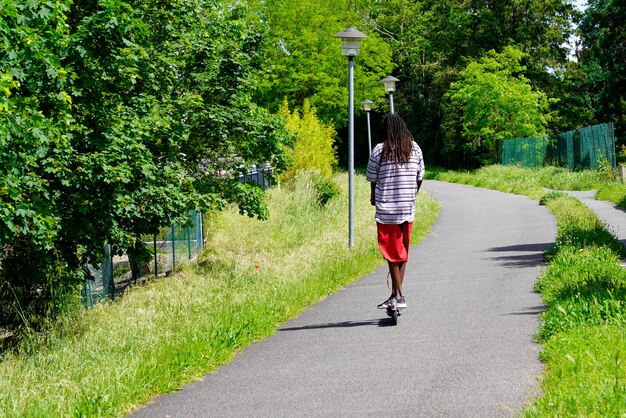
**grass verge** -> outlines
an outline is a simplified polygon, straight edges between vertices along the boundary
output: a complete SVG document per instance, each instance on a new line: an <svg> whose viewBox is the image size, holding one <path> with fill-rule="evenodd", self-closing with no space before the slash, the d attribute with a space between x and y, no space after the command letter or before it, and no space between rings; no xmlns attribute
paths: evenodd
<svg viewBox="0 0 626 418"><path fill-rule="evenodd" d="M437 169L427 172L427 178L458 183L497 190L504 192L525 195L532 199L539 200L545 193L544 189L567 190L582 190L599 189L610 183L603 172L598 170L592 170L572 171L564 168L554 167L545 167L533 169L515 166L491 165L472 171L453 171Z"/></svg>
<svg viewBox="0 0 626 418"><path fill-rule="evenodd" d="M574 198L552 194L551 198L544 199L557 220L558 229L556 245L547 253L549 265L535 285L549 309L542 314L537 340L545 346L540 356L546 363L546 369L542 381L542 396L536 399L524 412L526 417L563 416L623 416L626 412L626 270L619 265L625 248L609 234L591 211Z"/></svg>
<svg viewBox="0 0 626 418"><path fill-rule="evenodd" d="M607 184L599 188L596 197L598 199L604 200L612 202L625 209L626 209L626 184L617 182Z"/></svg>
<svg viewBox="0 0 626 418"><path fill-rule="evenodd" d="M381 265L382 259L377 248L373 208L369 205L369 185L362 176L357 176L355 183L355 249L347 249L347 174L339 174L335 179L342 190L341 195L322 206L311 178L303 175L291 186L269 191L268 202L272 218L264 222L239 216L235 210L216 215L207 226L207 247L196 262L185 265L174 275L127 291L124 297L114 302L98 306L78 317L66 318L45 338L32 338L24 342L17 352L5 355L0 364L0 416L38 417L61 416L122 416L155 395L172 391L231 360L236 352L253 342L273 334L278 326L299 313L308 305L330 294ZM420 193L412 242L419 242L436 220L438 204L426 194Z"/></svg>

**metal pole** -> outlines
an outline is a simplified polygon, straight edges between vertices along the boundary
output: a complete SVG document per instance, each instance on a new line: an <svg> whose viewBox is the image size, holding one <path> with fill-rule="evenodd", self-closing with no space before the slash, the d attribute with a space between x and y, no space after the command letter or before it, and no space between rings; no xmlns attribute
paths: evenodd
<svg viewBox="0 0 626 418"><path fill-rule="evenodd" d="M115 295L115 291L116 289L115 287L114 270L113 256L112 245L109 245L109 257L110 269L111 279L109 283L109 290L111 299L114 299Z"/></svg>
<svg viewBox="0 0 626 418"><path fill-rule="evenodd" d="M190 226L187 226L187 236L188 254L188 259L190 260L192 259L191 242L191 230Z"/></svg>
<svg viewBox="0 0 626 418"><path fill-rule="evenodd" d="M367 120L368 138L368 145L369 155L371 155L372 148L371 143L371 137L370 118L370 112L368 111L366 112L367 116Z"/></svg>
<svg viewBox="0 0 626 418"><path fill-rule="evenodd" d="M175 250L176 252L175 245L175 227L173 223L172 225L172 270L174 270L176 265L176 257Z"/></svg>
<svg viewBox="0 0 626 418"><path fill-rule="evenodd" d="M205 239L204 222L204 214L202 213L200 213L200 231L201 243L201 247L199 248L203 248L205 243Z"/></svg>
<svg viewBox="0 0 626 418"><path fill-rule="evenodd" d="M354 67L353 56L348 57L349 63L348 69L349 87L349 119L348 123L349 131L349 248L352 249L354 245L354 221L353 223L354 215L354 94L353 75Z"/></svg>
<svg viewBox="0 0 626 418"><path fill-rule="evenodd" d="M157 248L156 235L154 235L153 238L154 257L154 262L155 278L158 277L158 271L157 252Z"/></svg>
<svg viewBox="0 0 626 418"><path fill-rule="evenodd" d="M391 92L389 93L390 107L390 113L393 114L395 113L394 110L393 93Z"/></svg>

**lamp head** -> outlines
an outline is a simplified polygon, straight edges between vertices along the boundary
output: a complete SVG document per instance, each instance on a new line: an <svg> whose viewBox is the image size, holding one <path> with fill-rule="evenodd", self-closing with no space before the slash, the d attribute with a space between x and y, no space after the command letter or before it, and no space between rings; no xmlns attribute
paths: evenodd
<svg viewBox="0 0 626 418"><path fill-rule="evenodd" d="M384 85L387 92L394 92L395 90L395 86L396 82L400 81L399 79L392 76L388 76L380 80Z"/></svg>
<svg viewBox="0 0 626 418"><path fill-rule="evenodd" d="M365 111L369 111L371 110L371 106L373 103L373 101L365 99L362 103L363 107L364 105L364 109Z"/></svg>
<svg viewBox="0 0 626 418"><path fill-rule="evenodd" d="M341 38L342 42L342 55L349 57L354 57L358 55L360 50L360 40L368 37L367 36L353 27L349 27L341 32L338 33L333 37L337 38Z"/></svg>

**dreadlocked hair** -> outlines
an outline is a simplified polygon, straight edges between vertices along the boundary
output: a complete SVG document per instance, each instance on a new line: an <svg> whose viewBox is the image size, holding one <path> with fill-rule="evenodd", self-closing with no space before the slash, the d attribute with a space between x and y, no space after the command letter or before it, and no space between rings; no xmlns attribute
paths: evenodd
<svg viewBox="0 0 626 418"><path fill-rule="evenodd" d="M395 114L388 114L383 120L381 126L381 135L384 139L382 160L403 164L410 161L412 150L412 143L414 139L402 118Z"/></svg>

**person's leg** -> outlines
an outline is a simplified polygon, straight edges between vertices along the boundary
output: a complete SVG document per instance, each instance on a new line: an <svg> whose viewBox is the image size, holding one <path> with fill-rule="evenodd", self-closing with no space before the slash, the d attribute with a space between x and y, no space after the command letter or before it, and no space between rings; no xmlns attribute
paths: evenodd
<svg viewBox="0 0 626 418"><path fill-rule="evenodd" d="M409 239L410 231L412 224L406 222L399 225L391 225L377 224L379 246L384 258L387 259L392 283L392 295L397 299L403 298L402 287L408 254ZM389 261L391 260L404 260L402 261Z"/></svg>
<svg viewBox="0 0 626 418"><path fill-rule="evenodd" d="M400 282L400 286L399 288L400 292L400 296L402 296L403 295L402 290L402 286L404 279L405 272L407 263L406 262L402 262L400 263L399 264Z"/></svg>
<svg viewBox="0 0 626 418"><path fill-rule="evenodd" d="M399 295L403 296L402 290L402 286L404 279L405 272L407 264L408 257L410 244L410 238L413 222L406 222L401 225L402 237L402 242L404 249L402 256L405 261L399 263Z"/></svg>
<svg viewBox="0 0 626 418"><path fill-rule="evenodd" d="M405 271L406 267L406 262L394 262L388 261L389 269L392 281L392 292L394 296L398 299L402 296L402 285Z"/></svg>

